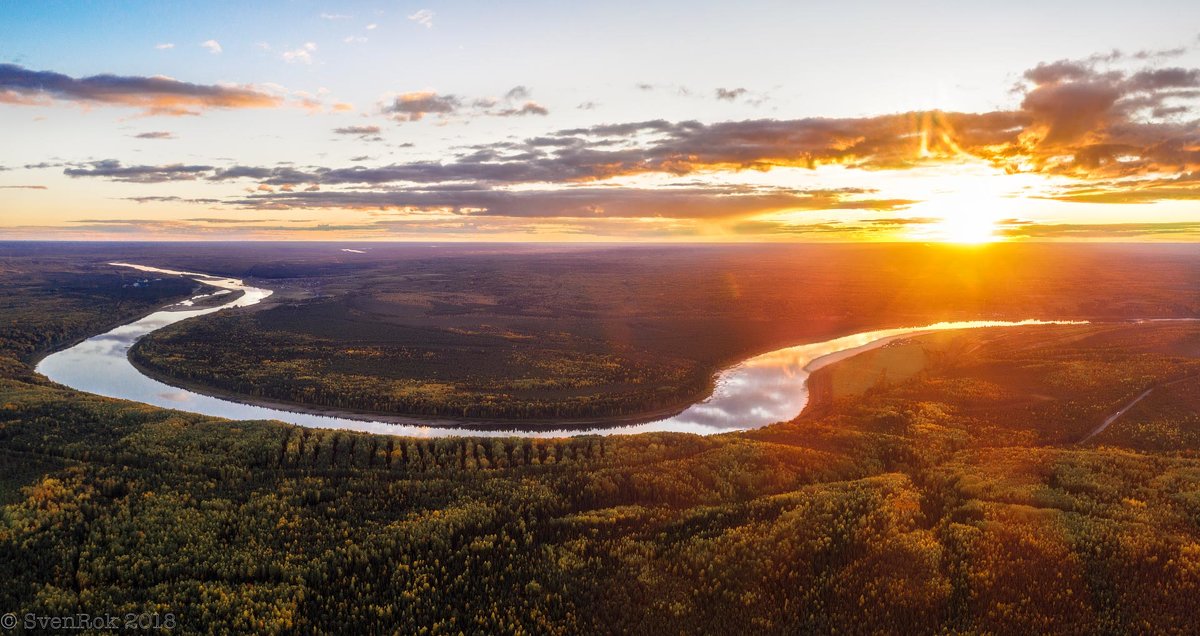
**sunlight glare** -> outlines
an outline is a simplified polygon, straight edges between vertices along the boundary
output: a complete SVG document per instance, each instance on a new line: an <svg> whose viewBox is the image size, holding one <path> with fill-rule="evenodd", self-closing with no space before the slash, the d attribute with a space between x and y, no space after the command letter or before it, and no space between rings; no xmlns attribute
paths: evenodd
<svg viewBox="0 0 1200 636"><path fill-rule="evenodd" d="M929 217L933 222L913 225L911 239L962 244L981 244L1004 240L999 231L1004 219L1018 216L1024 197L1004 177L988 169L971 166L962 172L940 176L926 181L926 192L921 196L922 202L914 206L911 211Z"/></svg>

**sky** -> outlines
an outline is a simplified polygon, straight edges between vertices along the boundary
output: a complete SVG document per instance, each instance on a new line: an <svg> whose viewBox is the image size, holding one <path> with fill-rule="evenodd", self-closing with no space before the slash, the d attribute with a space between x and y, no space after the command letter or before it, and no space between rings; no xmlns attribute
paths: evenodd
<svg viewBox="0 0 1200 636"><path fill-rule="evenodd" d="M939 241L968 243L1033 240L1200 241L1200 2L941 2L473 2L446 0L359 2L0 2L0 239L191 240L649 241Z"/></svg>

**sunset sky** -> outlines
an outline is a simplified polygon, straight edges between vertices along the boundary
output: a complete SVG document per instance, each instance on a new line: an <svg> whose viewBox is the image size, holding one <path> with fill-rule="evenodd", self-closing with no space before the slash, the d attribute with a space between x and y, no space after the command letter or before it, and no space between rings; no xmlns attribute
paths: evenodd
<svg viewBox="0 0 1200 636"><path fill-rule="evenodd" d="M2 2L0 13L0 239L130 239L807 241L1198 240L1200 236L1200 4L1195 1L943 3L654 2L620 3L401 1L341 3L295 2Z"/></svg>

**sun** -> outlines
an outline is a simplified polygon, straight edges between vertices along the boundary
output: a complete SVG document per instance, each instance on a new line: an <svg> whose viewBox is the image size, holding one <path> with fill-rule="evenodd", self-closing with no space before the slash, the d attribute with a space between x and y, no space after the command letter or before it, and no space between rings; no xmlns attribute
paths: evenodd
<svg viewBox="0 0 1200 636"><path fill-rule="evenodd" d="M993 169L967 165L965 172L953 172L923 179L920 185L924 191L915 196L921 201L910 210L914 215L927 219L928 223L912 224L911 237L916 240L975 245L1005 240L1002 230L1005 219L1020 215L1019 210L1025 198L1014 189L1011 176L998 174Z"/></svg>
<svg viewBox="0 0 1200 636"><path fill-rule="evenodd" d="M992 215L985 212L963 211L959 213L947 215L930 226L930 238L941 242L963 244L980 244L993 242L999 240L997 233L998 228L997 219Z"/></svg>
<svg viewBox="0 0 1200 636"><path fill-rule="evenodd" d="M1008 202L982 192L958 192L954 193L942 193L920 205L920 211L928 221L911 226L911 238L916 240L969 245L976 245L1005 240L1000 232Z"/></svg>

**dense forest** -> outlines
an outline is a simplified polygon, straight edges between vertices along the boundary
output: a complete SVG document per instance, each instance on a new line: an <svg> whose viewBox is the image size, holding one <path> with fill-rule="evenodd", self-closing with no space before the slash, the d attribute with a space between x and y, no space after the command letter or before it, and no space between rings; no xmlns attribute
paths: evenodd
<svg viewBox="0 0 1200 636"><path fill-rule="evenodd" d="M278 263L241 257L159 256L148 262L249 277L278 292L258 311L185 322L153 334L134 347L131 358L146 371L165 381L242 397L384 414L524 420L587 420L661 414L704 398L718 369L772 349L873 328L922 325L943 320L1052 318L1107 319L1196 316L1200 253L1163 246L1154 251L1108 246L1080 250L1075 246L994 246L982 251L949 247L859 246L616 248L581 250L466 248L437 257L416 248L370 248L370 253L333 257L314 248L300 254L282 247Z"/></svg>
<svg viewBox="0 0 1200 636"><path fill-rule="evenodd" d="M364 412L451 417L535 420L600 418L659 411L685 405L710 387L710 369L683 357L656 356L627 347L610 348L580 344L571 334L561 333L545 338L508 332L503 334L425 329L419 334L405 333L406 329L376 324L389 332L376 339L366 335L373 327L365 320L342 320L339 325L352 340L333 340L272 328L273 321L297 307L246 314L219 316L209 320L179 323L137 343L129 358L144 371L167 381L225 391L251 398L262 398ZM301 304L301 320L318 322L330 311L342 314L344 308L331 304L318 310ZM399 343L391 338L398 332L408 340Z"/></svg>
<svg viewBox="0 0 1200 636"><path fill-rule="evenodd" d="M58 261L8 260L1 281L5 363L0 388L0 611L60 616L78 612L171 614L178 633L777 633L1195 633L1200 627L1193 603L1200 588L1200 324L1125 323L956 332L912 339L820 371L816 405L797 420L743 433L708 437L672 434L556 439L416 439L302 428L269 422L231 422L81 394L36 378L27 364L38 351L81 337L117 318L133 318L151 303L128 299L123 284L96 284L74 294L51 294L54 284L105 280L100 272ZM1109 429L1079 444L1098 423L1150 387L1154 391ZM151 286L164 302L190 291L161 281Z"/></svg>

